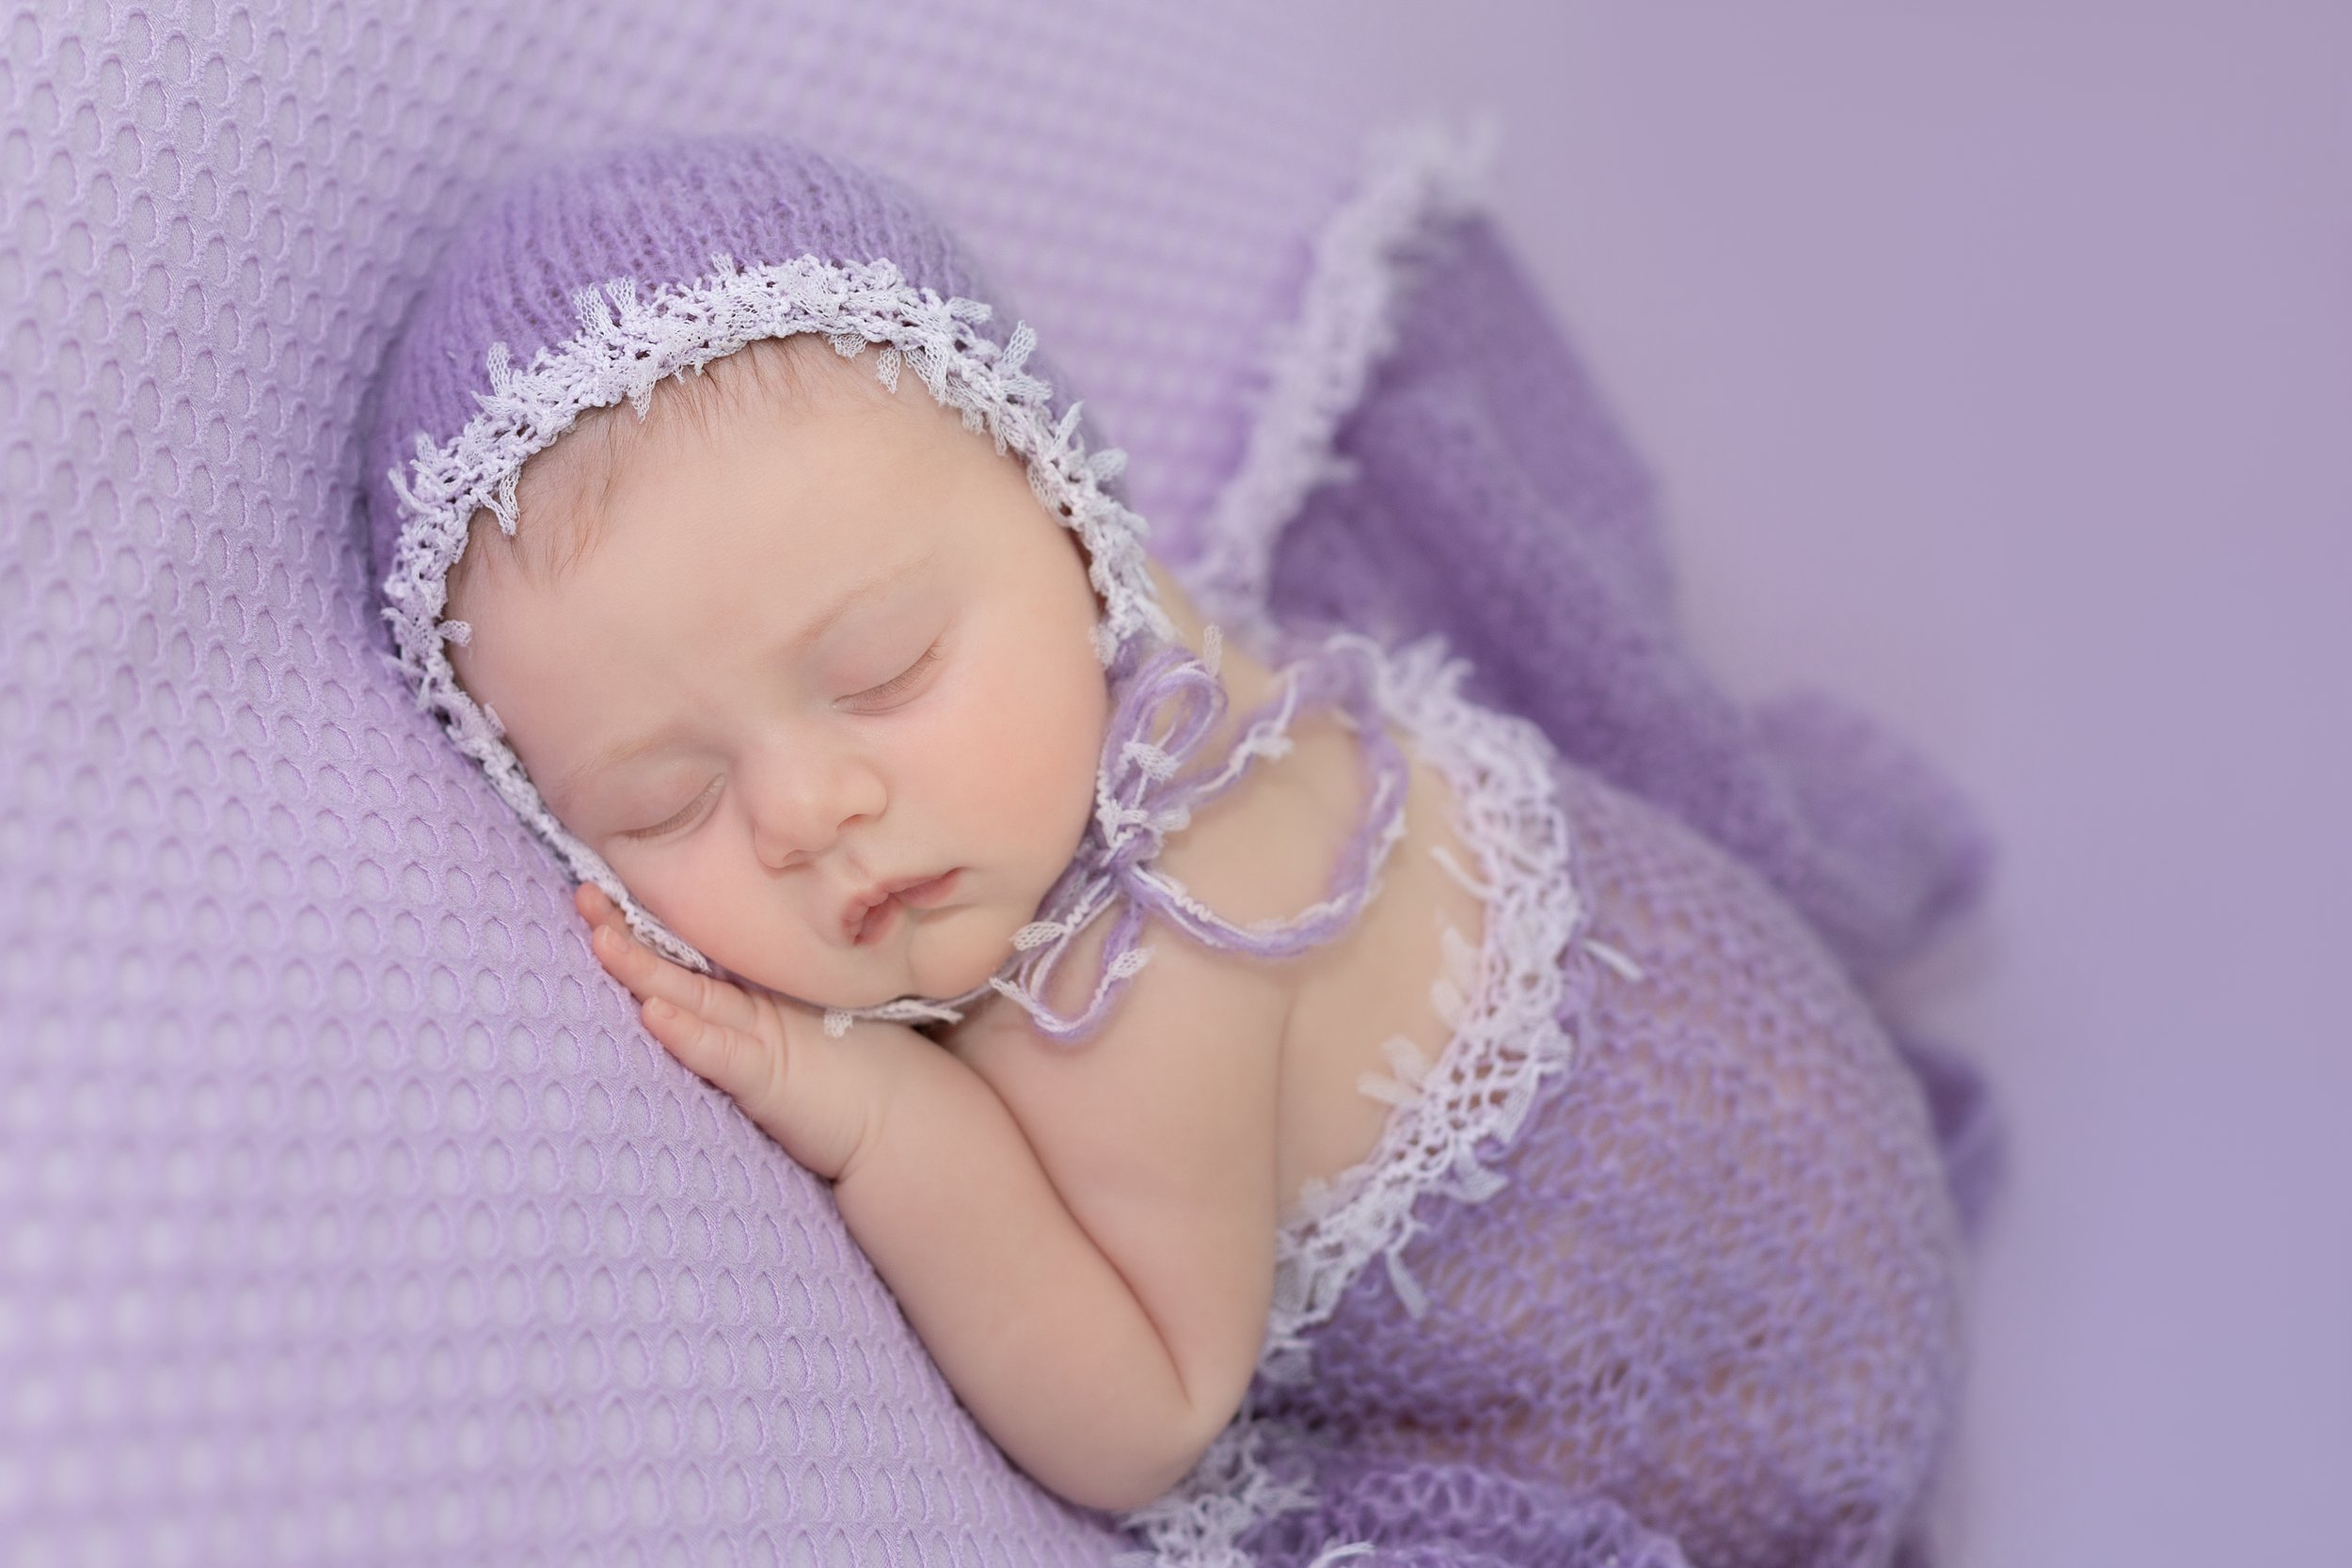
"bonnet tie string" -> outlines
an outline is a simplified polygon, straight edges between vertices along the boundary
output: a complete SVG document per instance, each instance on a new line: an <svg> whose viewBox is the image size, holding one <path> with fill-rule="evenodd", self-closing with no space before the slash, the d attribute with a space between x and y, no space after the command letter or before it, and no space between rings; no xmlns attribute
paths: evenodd
<svg viewBox="0 0 2352 1568"><path fill-rule="evenodd" d="M1117 993L1151 956L1140 941L1146 922L1156 915L1205 946L1273 960L1294 957L1343 933L1377 891L1377 872L1404 829L1408 764L1387 728L1377 695L1377 649L1360 638L1343 634L1280 673L1281 690L1249 717L1221 764L1206 773L1185 772L1224 718L1228 699L1213 670L1183 647L1161 647L1125 683L1109 726L1098 778L1095 819L1076 860L1044 902L1053 914L1023 928L1013 939L1019 958L989 985L1025 1010L1040 1032L1061 1043L1082 1041L1101 1023ZM1259 759L1279 757L1291 750L1290 726L1297 718L1329 709L1356 732L1368 785L1363 816L1340 854L1323 898L1286 920L1242 927L1215 912L1155 863L1168 835L1187 826L1194 813L1230 791ZM1070 944L1091 922L1114 911L1094 990L1077 1013L1058 1013L1041 999Z"/></svg>

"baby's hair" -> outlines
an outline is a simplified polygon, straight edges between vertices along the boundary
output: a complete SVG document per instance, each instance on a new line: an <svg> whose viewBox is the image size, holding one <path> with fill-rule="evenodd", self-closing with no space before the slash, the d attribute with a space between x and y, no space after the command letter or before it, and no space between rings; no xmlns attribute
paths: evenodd
<svg viewBox="0 0 2352 1568"><path fill-rule="evenodd" d="M448 598L453 604L485 556L495 552L528 581L546 582L562 577L584 557L601 532L597 525L625 460L647 442L707 438L723 417L739 416L756 405L780 417L825 400L888 400L866 353L846 359L822 336L800 334L755 341L694 371L659 382L642 420L628 402L587 411L554 443L525 462L517 481L517 531L508 537L486 507L470 518L467 547L448 573Z"/></svg>

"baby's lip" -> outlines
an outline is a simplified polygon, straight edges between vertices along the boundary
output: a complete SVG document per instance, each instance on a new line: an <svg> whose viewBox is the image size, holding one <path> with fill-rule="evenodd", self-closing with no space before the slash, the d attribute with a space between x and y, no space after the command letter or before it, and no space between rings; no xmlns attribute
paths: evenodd
<svg viewBox="0 0 2352 1568"><path fill-rule="evenodd" d="M952 895L961 869L953 868L945 873L913 876L878 882L851 895L842 905L840 926L844 941L855 946L863 940L879 940L892 925L886 914L871 919L877 911L894 899L912 908L930 908Z"/></svg>

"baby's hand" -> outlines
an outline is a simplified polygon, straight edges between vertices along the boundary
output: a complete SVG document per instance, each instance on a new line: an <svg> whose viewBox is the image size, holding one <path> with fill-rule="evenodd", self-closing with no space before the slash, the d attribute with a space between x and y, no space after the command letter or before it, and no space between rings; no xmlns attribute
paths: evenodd
<svg viewBox="0 0 2352 1568"><path fill-rule="evenodd" d="M793 1071L795 1066L815 1067L807 1058L825 1052L819 1016L816 1010L749 993L740 987L688 970L653 952L630 932L620 911L599 888L584 882L576 889L575 906L591 927L591 947L605 969L641 1001L641 1020L656 1039L687 1068L728 1095L801 1164L830 1180L849 1162L863 1130L863 1116L852 1106L826 1104L819 1086L829 1074Z"/></svg>

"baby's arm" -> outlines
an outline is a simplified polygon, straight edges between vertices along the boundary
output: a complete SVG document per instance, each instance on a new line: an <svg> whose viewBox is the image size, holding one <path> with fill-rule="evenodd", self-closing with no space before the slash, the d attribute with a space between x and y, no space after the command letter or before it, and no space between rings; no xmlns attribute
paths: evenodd
<svg viewBox="0 0 2352 1568"><path fill-rule="evenodd" d="M1258 1354L1271 1297L1277 1050L1286 1000L1262 973L1184 943L1167 942L1100 1038L1072 1050L1041 1041L1009 1007L966 1032L956 1055L900 1025L861 1022L839 1040L825 1037L813 1014L679 969L634 941L602 894L583 886L579 901L601 961L641 999L647 1028L688 1067L728 1093L799 1163L834 1180L840 1212L959 1395L998 1444L1041 1482L1081 1505L1118 1509L1149 1502L1178 1481L1235 1411Z"/></svg>

